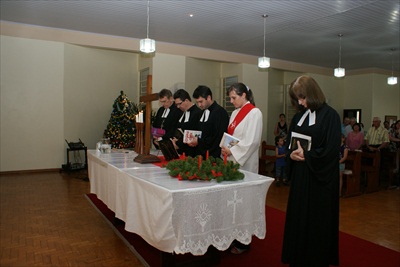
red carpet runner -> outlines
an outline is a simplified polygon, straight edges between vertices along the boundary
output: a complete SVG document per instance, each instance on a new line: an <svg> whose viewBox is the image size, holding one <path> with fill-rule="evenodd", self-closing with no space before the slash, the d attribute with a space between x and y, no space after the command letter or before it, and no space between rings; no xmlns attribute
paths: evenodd
<svg viewBox="0 0 400 267"><path fill-rule="evenodd" d="M280 267L289 266L280 263L285 214L285 212L266 206L267 230L266 238L262 241L254 236L250 251L239 255L234 255L226 251L220 253L221 257L219 266L224 267L247 266L257 266ZM383 247L342 232L340 232L339 240L340 266L343 267L400 267L400 253L396 251ZM149 245L140 236L125 231L123 222L114 226L122 235L136 250L145 260L151 266L157 267L160 266L160 252L156 249ZM114 214L102 201L97 198L95 194L87 194L88 198L107 219L112 223L114 219ZM177 263L189 260L197 257L190 255L177 255L176 260Z"/></svg>

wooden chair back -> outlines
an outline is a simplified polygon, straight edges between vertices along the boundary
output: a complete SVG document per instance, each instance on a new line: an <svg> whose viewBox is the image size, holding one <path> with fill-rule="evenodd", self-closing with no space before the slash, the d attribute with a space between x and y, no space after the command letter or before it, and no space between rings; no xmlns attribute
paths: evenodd
<svg viewBox="0 0 400 267"><path fill-rule="evenodd" d="M343 174L343 181L342 196L345 197L349 197L359 195L362 193L360 189L361 166L361 156L362 152L350 151L349 150L347 158L345 162L345 170Z"/></svg>
<svg viewBox="0 0 400 267"><path fill-rule="evenodd" d="M369 193L379 191L379 180L380 162L380 158L381 154L378 150L378 152L362 152L361 166L361 170L364 174L367 179L367 185L365 191L367 193Z"/></svg>
<svg viewBox="0 0 400 267"><path fill-rule="evenodd" d="M270 174L272 173L266 170L268 164L275 164L276 160L275 151L276 146L267 144L266 141L263 141L261 145L261 155L259 161L259 174L266 175Z"/></svg>

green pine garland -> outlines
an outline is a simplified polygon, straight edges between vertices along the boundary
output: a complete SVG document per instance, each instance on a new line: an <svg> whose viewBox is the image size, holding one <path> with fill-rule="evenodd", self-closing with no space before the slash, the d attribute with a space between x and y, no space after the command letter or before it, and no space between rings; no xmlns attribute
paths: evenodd
<svg viewBox="0 0 400 267"><path fill-rule="evenodd" d="M228 181L233 181L240 180L244 179L244 174L241 172L239 170L240 165L231 161L227 161L225 165L223 160L219 158L210 157L206 160L201 160L200 169L199 166L199 158L200 156L194 157L196 158L188 157L182 158L178 160L174 160L169 162L165 167L169 170L169 175L177 178L180 180L200 180L209 181L215 178L217 182Z"/></svg>

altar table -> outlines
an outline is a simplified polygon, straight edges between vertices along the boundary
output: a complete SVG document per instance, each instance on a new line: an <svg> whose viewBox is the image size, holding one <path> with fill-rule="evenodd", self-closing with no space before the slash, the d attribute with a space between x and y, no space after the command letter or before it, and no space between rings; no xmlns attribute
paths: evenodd
<svg viewBox="0 0 400 267"><path fill-rule="evenodd" d="M137 155L134 151L122 150L114 150L109 154L104 154L96 150L88 150L88 168L90 183L90 192L95 194L115 213L115 217L124 221L126 231L136 233L152 246L164 252L183 254L204 255L211 244L219 250L227 250L234 239L246 244L250 243L253 235L261 239L265 238L266 232L265 203L267 192L274 178L272 178L244 171L245 176L244 180L236 181L226 181L219 183L215 181L181 181L168 175L168 170L151 164L142 164L132 161Z"/></svg>

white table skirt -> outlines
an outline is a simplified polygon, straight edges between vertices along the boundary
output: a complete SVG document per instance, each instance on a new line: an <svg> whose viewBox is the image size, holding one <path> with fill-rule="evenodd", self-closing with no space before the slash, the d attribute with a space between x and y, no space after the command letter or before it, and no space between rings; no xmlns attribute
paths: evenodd
<svg viewBox="0 0 400 267"><path fill-rule="evenodd" d="M235 238L245 244L250 243L253 235L263 240L266 233L265 208L266 193L274 178L267 177L244 171L245 176L244 180L218 183L214 181L181 181L168 175L168 170L156 166L152 164L142 164L132 161L138 155L134 152L127 153L113 150L111 154L102 154L98 151L88 150L89 173L91 193L95 194L115 213L117 217L125 222L125 230L138 234L151 245L162 251L180 253L191 253L195 255L204 255L211 244L219 250L226 250Z"/></svg>

